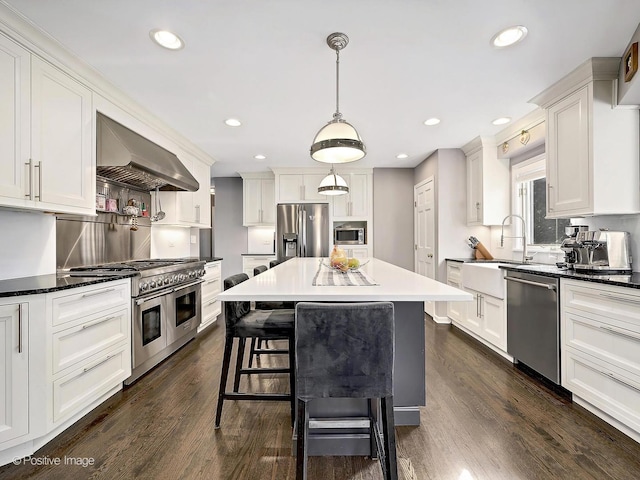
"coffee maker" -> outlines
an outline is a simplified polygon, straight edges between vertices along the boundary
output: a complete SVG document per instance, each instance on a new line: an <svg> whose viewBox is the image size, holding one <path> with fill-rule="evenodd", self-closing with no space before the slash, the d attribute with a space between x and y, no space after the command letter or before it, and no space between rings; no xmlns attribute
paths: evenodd
<svg viewBox="0 0 640 480"><path fill-rule="evenodd" d="M570 225L565 228L565 234L566 238L562 241L560 248L564 253L565 255L564 263L568 269L573 269L576 262L576 250L580 247L576 242L576 237L579 231L588 231L589 227L585 225Z"/></svg>
<svg viewBox="0 0 640 480"><path fill-rule="evenodd" d="M561 246L570 259L572 267L578 272L587 273L632 273L632 259L630 250L629 233L618 231L577 231L574 241L569 240ZM570 248L574 252L567 252Z"/></svg>

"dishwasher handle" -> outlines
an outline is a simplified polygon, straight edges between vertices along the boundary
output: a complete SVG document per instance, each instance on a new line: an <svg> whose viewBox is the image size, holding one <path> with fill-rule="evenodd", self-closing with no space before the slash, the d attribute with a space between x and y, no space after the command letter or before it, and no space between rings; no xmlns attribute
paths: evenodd
<svg viewBox="0 0 640 480"><path fill-rule="evenodd" d="M509 276L505 277L506 280L529 285L533 286L546 288L550 290L555 291L557 290L556 285L537 282L522 279L513 277L507 277Z"/></svg>

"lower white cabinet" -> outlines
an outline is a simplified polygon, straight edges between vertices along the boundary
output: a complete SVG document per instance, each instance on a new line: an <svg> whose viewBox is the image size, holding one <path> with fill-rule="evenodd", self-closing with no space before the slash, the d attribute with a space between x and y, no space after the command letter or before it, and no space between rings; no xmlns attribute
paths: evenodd
<svg viewBox="0 0 640 480"><path fill-rule="evenodd" d="M447 284L464 290L473 295L473 302L448 302L447 309L447 314L454 324L461 327L486 345L504 355L507 351L507 325L505 300L470 289L463 287L461 262L447 261Z"/></svg>
<svg viewBox="0 0 640 480"><path fill-rule="evenodd" d="M0 302L0 356L2 360L0 368L0 449L7 447L29 433L29 332L29 303L20 301L13 298L8 302Z"/></svg>
<svg viewBox="0 0 640 480"><path fill-rule="evenodd" d="M0 298L0 436L0 466L10 462L16 454L20 456L28 455L94 408L109 395L122 388L123 381L131 375L131 311L130 278L36 295Z"/></svg>
<svg viewBox="0 0 640 480"><path fill-rule="evenodd" d="M640 292L634 289L587 282L561 279L561 332L562 386L572 392L575 400L640 442Z"/></svg>
<svg viewBox="0 0 640 480"><path fill-rule="evenodd" d="M247 274L250 278L253 277L253 269L258 266L263 265L269 268L269 262L278 258L274 255L257 255L253 256L242 256L243 264L243 272Z"/></svg>
<svg viewBox="0 0 640 480"><path fill-rule="evenodd" d="M203 278L201 299L202 297L202 314L201 323L198 328L198 332L202 331L216 321L221 312L221 303L217 296L222 290L221 267L221 261L208 263L205 266L205 274Z"/></svg>

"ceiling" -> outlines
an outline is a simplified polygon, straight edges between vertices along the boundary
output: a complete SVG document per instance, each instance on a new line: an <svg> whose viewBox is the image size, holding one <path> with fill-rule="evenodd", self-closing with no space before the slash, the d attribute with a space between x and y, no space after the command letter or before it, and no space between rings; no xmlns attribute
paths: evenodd
<svg viewBox="0 0 640 480"><path fill-rule="evenodd" d="M326 36L335 31L347 33L351 42L340 54L340 111L357 128L367 147L367 156L352 167L414 167L438 148L459 148L479 135L492 135L506 127L491 125L493 118L508 116L516 120L536 108L527 101L592 56L622 56L640 20L639 0L367 0L327 0L317 1L287 0L55 0L3 0L105 76L108 80L216 159L211 176L237 176L237 172L264 171L271 167L310 167L323 165L311 160L308 150L317 131L330 120L335 109L335 52L326 45ZM530 32L522 43L501 50L490 46L490 38L502 28L519 24L526 26ZM178 51L165 50L151 42L148 32L156 27L172 30L184 39L187 47ZM232 129L223 123L229 117L239 118L244 125ZM429 117L439 117L443 122L430 128L422 123ZM408 153L407 159L396 159L398 153ZM254 160L256 154L266 155L266 160Z"/></svg>

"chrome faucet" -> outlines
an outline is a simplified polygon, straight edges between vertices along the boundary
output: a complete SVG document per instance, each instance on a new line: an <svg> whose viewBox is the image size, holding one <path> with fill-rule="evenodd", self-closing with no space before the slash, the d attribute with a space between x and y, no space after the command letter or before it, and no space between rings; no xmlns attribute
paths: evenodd
<svg viewBox="0 0 640 480"><path fill-rule="evenodd" d="M526 223L523 217L516 214L506 215L502 222L501 231L500 247L504 246L504 238L521 238L523 243L523 256L522 260L523 264L528 263L533 257L527 255ZM506 220L511 217L519 218L522 222L522 236L504 236L504 227Z"/></svg>

